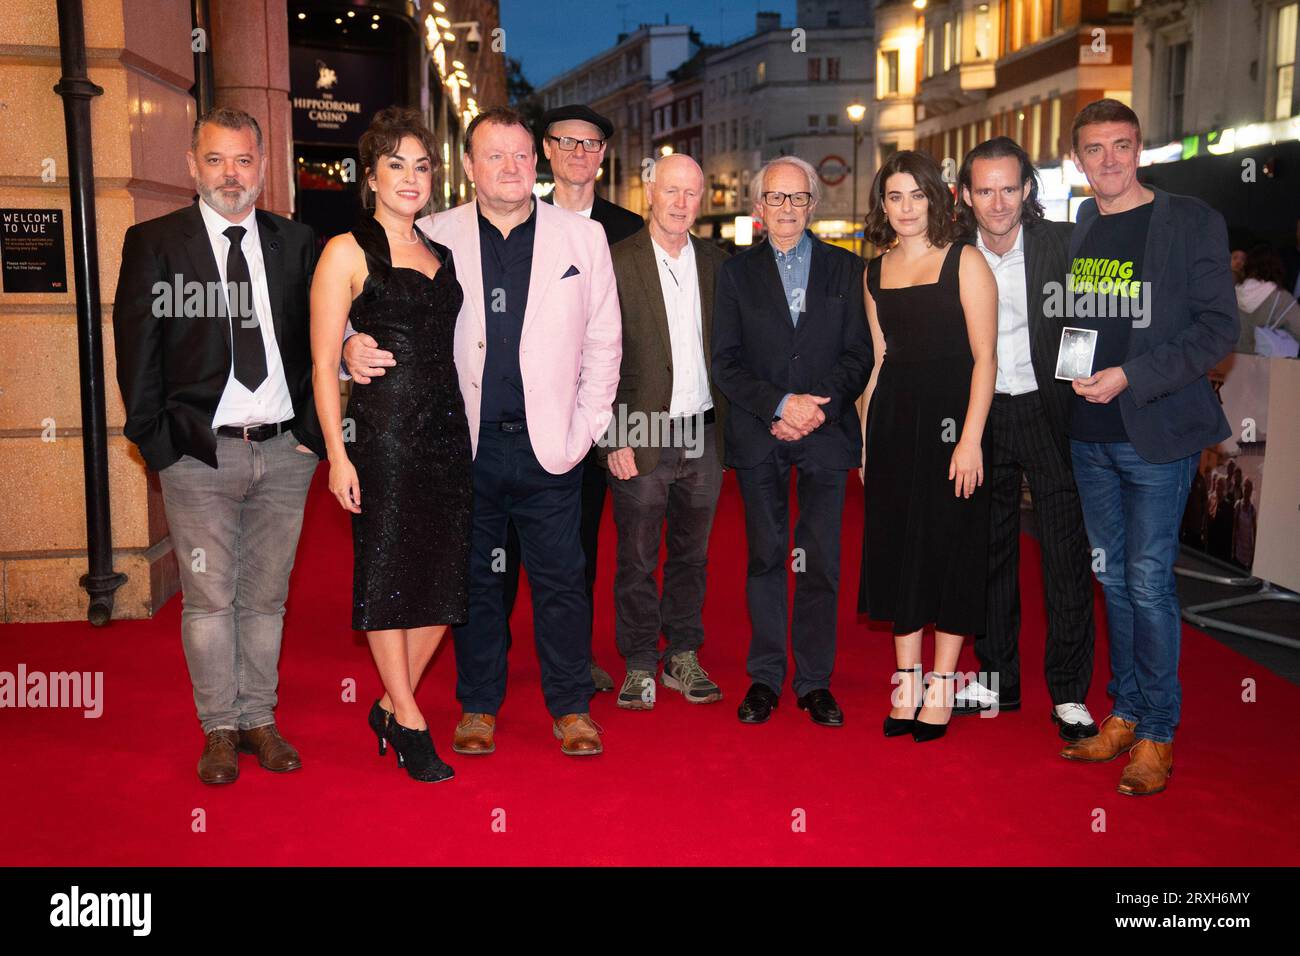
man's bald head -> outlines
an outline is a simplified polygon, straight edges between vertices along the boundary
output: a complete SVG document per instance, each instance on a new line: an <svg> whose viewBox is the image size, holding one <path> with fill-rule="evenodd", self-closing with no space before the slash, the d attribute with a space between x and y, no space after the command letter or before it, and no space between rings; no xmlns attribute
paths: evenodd
<svg viewBox="0 0 1300 956"><path fill-rule="evenodd" d="M650 169L649 200L653 235L657 231L675 237L684 237L693 226L700 210L704 185L704 176L699 164L692 158L683 154L671 154L657 160Z"/></svg>

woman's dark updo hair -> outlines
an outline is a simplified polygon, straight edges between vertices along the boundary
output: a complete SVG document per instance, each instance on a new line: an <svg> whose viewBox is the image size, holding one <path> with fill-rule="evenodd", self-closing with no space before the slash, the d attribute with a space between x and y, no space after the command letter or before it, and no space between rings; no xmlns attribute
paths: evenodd
<svg viewBox="0 0 1300 956"><path fill-rule="evenodd" d="M428 155L433 173L429 204L424 211L428 212L442 187L440 173L442 169L441 158L433 135L425 124L421 113L414 108L390 106L375 114L369 127L359 140L358 149L362 174L360 178L361 202L364 209L373 211L375 207L375 195L368 183L381 157L395 155L403 138L410 136L418 140Z"/></svg>
<svg viewBox="0 0 1300 956"><path fill-rule="evenodd" d="M865 224L866 239L882 250L891 246L897 237L885 212L885 194L887 181L895 174L911 175L928 200L927 221L927 238L933 246L945 246L956 238L953 194L944 182L941 169L928 153L907 150L893 153L880 168L873 182Z"/></svg>

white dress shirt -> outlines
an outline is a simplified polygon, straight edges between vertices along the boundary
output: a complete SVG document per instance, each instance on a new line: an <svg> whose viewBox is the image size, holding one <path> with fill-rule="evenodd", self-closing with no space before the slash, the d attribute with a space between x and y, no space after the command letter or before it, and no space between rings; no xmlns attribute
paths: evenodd
<svg viewBox="0 0 1300 956"><path fill-rule="evenodd" d="M698 414L713 407L704 356L702 337L702 312L695 255L692 243L688 238L678 257L674 258L652 238L651 243L658 267L659 276L668 323L673 367L673 388L669 414L672 418Z"/></svg>
<svg viewBox="0 0 1300 956"><path fill-rule="evenodd" d="M253 288L253 304L256 311L266 357L267 375L255 391L251 391L234 377L233 358L227 380L212 423L213 428L224 425L246 426L277 423L294 417L294 410L274 332L267 282L255 211L251 208L243 222L233 223L227 220L201 199L198 203L224 290L230 240L222 233L233 224L247 229L241 241L241 248L248 265Z"/></svg>
<svg viewBox="0 0 1300 956"><path fill-rule="evenodd" d="M1028 317L1027 294L1024 248L1024 228L1021 224L1014 245L1006 254L1000 257L985 245L981 233L977 230L977 247L984 256L995 277L998 290L998 323L996 393L1018 395L1036 391L1038 387L1032 364Z"/></svg>

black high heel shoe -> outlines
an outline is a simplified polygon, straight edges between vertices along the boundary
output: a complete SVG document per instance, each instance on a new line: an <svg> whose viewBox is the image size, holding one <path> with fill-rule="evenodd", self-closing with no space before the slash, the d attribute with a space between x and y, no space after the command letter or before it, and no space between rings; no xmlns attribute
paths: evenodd
<svg viewBox="0 0 1300 956"><path fill-rule="evenodd" d="M378 698L372 706L368 716L368 723L378 740L378 750L379 756L384 757L387 751L387 741L385 737L385 731L389 722L393 717L393 712L382 709Z"/></svg>
<svg viewBox="0 0 1300 956"><path fill-rule="evenodd" d="M454 770L438 757L428 730L411 730L400 725L394 716L388 723L385 734L388 741L397 752L398 766L403 767L413 779L423 782L440 782L454 777Z"/></svg>
<svg viewBox="0 0 1300 956"><path fill-rule="evenodd" d="M919 704L913 717L901 719L886 716L884 720L884 736L889 737L903 736L912 732L915 721L915 716L921 708ZM921 670L921 664L910 668L896 670L894 673L913 673Z"/></svg>
<svg viewBox="0 0 1300 956"><path fill-rule="evenodd" d="M933 724L919 720L919 708L918 716L913 723L912 735L915 742L920 743L936 740L944 736L948 728L948 723L940 724ZM956 675L954 672L945 674L936 673L931 675L936 679L941 680L955 679ZM952 714L950 709L949 718L950 723Z"/></svg>

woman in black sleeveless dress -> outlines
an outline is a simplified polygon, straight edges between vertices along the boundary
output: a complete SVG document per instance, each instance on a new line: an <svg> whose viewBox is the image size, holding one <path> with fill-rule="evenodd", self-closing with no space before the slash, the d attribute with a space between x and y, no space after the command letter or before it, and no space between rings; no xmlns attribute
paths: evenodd
<svg viewBox="0 0 1300 956"><path fill-rule="evenodd" d="M872 618L893 621L897 662L895 708L884 724L887 737L910 733L918 742L943 736L951 713L955 668L964 634L984 631L987 570L988 504L982 465L988 440L984 430L996 374L997 296L995 279L978 250L952 239L952 199L935 162L923 153L903 152L891 156L876 178L868 221L872 242L891 249L868 264L866 275L868 314L875 344L876 366L868 391L864 468L865 524L859 610ZM936 629L935 666L928 694L922 690L921 635L929 623Z"/></svg>
<svg viewBox="0 0 1300 956"><path fill-rule="evenodd" d="M417 112L394 107L379 113L359 144L368 205L373 207L352 232L332 239L321 255L312 289L312 314L316 401L329 451L331 492L352 515L354 562L352 627L365 630L386 694L372 706L369 719L383 756L390 742L410 776L427 782L450 778L453 770L438 758L413 692L448 626L467 620L471 492L471 443L453 355L455 324L463 299L449 249L428 239L413 223L430 199L437 152ZM337 372L346 321L355 332L367 334L393 354L394 364L365 384L354 384L347 410L350 428L344 428L338 405Z"/></svg>

